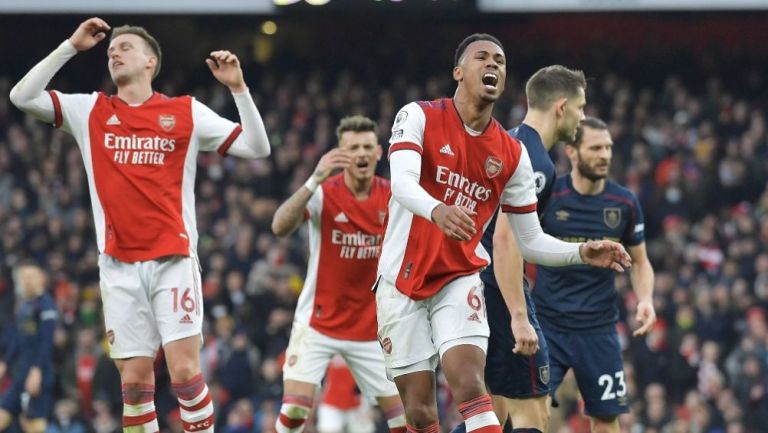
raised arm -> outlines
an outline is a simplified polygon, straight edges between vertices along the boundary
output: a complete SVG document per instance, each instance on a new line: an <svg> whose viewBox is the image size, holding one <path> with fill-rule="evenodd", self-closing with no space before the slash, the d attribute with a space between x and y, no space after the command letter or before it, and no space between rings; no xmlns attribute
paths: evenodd
<svg viewBox="0 0 768 433"><path fill-rule="evenodd" d="M268 136L261 116L244 81L243 74L239 60L235 54L225 50L212 52L206 62L215 78L230 89L238 111L242 132L227 151L228 154L249 159L269 157L271 151Z"/></svg>
<svg viewBox="0 0 768 433"><path fill-rule="evenodd" d="M323 155L318 164L313 174L303 186L301 187L278 208L274 215L271 227L274 234L280 237L286 236L293 232L301 225L305 218L305 211L313 212L307 208L310 200L320 184L326 180L332 173L336 169L348 167L351 163L351 157L345 152L340 149L336 148Z"/></svg>
<svg viewBox="0 0 768 433"><path fill-rule="evenodd" d="M55 114L52 98L44 91L52 78L65 63L80 51L88 50L106 37L106 31L110 28L108 24L99 18L94 17L82 22L69 39L63 42L50 54L30 70L12 89L10 93L10 99L13 104L20 109L43 121L53 123Z"/></svg>

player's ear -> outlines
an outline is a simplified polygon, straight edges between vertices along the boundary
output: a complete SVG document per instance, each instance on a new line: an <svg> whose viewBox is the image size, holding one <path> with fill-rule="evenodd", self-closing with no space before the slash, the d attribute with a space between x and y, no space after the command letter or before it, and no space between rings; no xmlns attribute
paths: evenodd
<svg viewBox="0 0 768 433"><path fill-rule="evenodd" d="M155 67L156 69L157 65L157 57L153 55L152 55L148 57L147 68L148 69L152 71L154 76Z"/></svg>
<svg viewBox="0 0 768 433"><path fill-rule="evenodd" d="M564 97L555 101L554 105L557 116L560 118L564 117L565 113L566 106L568 99Z"/></svg>
<svg viewBox="0 0 768 433"><path fill-rule="evenodd" d="M383 155L383 149L381 145L379 144L377 144L377 148L376 153L377 157L376 160L379 161L380 161Z"/></svg>
<svg viewBox="0 0 768 433"><path fill-rule="evenodd" d="M463 80L463 71L461 67L462 66L456 66L453 68L453 72L452 74L455 81L460 82Z"/></svg>
<svg viewBox="0 0 768 433"><path fill-rule="evenodd" d="M574 144L568 143L565 146L565 151L568 158L572 165L577 161L577 156L578 150Z"/></svg>

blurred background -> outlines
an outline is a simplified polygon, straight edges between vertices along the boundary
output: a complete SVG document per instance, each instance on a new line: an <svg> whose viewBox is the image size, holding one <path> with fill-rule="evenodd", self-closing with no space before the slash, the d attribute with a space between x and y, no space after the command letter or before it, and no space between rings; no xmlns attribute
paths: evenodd
<svg viewBox="0 0 768 433"><path fill-rule="evenodd" d="M768 432L768 176L766 123L768 36L768 0L475 0L306 0L126 1L105 0L1 0L0 9L0 336L9 330L17 302L11 270L20 260L31 258L43 264L51 276L49 290L62 314L55 338L57 381L49 432L120 432L121 403L119 378L106 350L98 282L97 252L84 168L73 138L23 114L8 103L9 88L89 16L99 15L112 25L144 25L163 46L163 67L154 88L169 95L190 93L224 116L238 119L229 91L211 76L203 60L214 49L229 49L240 56L247 81L266 124L274 151L268 160L252 161L201 153L196 186L206 320L203 368L217 406L219 432L271 433L282 393L281 370L294 309L306 270L307 242L305 230L280 241L268 229L276 207L307 179L320 155L336 145L334 127L343 115L362 114L377 120L385 149L394 115L407 101L453 95L451 71L454 49L471 32L493 33L504 44L508 61L507 89L496 107L495 117L508 129L522 121L526 108L523 83L538 68L555 63L584 70L589 79L587 113L608 121L614 140L613 178L635 191L645 211L648 254L656 270L655 305L660 319L648 337L632 338L635 299L626 276L617 276L622 320L619 326L633 411L621 419L623 432L716 433ZM106 43L69 61L49 86L64 92L114 91L106 66ZM560 389L561 406L553 416L552 433L589 432L572 377ZM161 355L158 359L157 408L163 432L180 432L178 413ZM447 430L459 420L446 385L438 384L442 424ZM568 171L567 158L554 150L560 174ZM386 160L381 162L378 173L388 177Z"/></svg>

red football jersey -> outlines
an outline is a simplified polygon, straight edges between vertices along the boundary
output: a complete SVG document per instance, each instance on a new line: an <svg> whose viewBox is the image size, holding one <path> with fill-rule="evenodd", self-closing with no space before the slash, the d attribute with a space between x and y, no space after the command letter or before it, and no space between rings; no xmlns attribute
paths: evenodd
<svg viewBox="0 0 768 433"><path fill-rule="evenodd" d="M494 118L484 131L471 131L463 124L451 99L446 98L434 101L408 104L399 112L392 130L390 153L403 150L415 151L421 154L421 171L419 183L431 196L449 205L460 205L473 209L477 233L470 241L457 242L444 235L435 223L415 215L394 199L390 203L389 221L378 272L406 295L417 300L432 297L445 285L458 277L478 272L489 263L490 258L480 243L483 232L500 203L504 212L528 213L536 210L535 188L530 160L524 146L506 132Z"/></svg>
<svg viewBox="0 0 768 433"><path fill-rule="evenodd" d="M217 150L223 155L241 132L240 126L219 116L204 105L187 96L171 98L157 93L140 105L129 105L116 96L108 96L101 93L85 94L66 94L50 91L55 113L55 125L72 134L80 147L88 179L99 251L125 262L145 261L171 255L187 256L196 248L197 234L195 216L194 188L197 152Z"/></svg>
<svg viewBox="0 0 768 433"><path fill-rule="evenodd" d="M306 281L298 302L295 318L328 336L341 339L362 341L375 340L377 336L375 298L371 289L376 279L376 267L379 256L387 218L387 206L390 196L389 180L375 176L369 197L362 201L356 199L345 183L342 172L326 180L315 192L308 203L305 216L309 221L309 233L310 253Z"/></svg>

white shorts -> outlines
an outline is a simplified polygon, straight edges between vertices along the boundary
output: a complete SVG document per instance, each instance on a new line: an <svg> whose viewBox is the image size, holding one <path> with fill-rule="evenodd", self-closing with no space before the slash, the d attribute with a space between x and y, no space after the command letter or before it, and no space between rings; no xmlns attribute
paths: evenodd
<svg viewBox="0 0 768 433"><path fill-rule="evenodd" d="M160 345L188 337L202 334L203 315L199 265L195 257L174 256L142 262L126 263L102 253L99 257L100 284L106 330L110 348L110 356L114 359L122 359L140 356L154 357Z"/></svg>
<svg viewBox="0 0 768 433"><path fill-rule="evenodd" d="M437 366L438 361L449 348L464 344L472 344L486 351L489 332L483 293L483 285L478 273L458 278L447 284L436 294L424 300L413 300L399 291L391 282L380 278L376 290L376 297L379 339L384 350L384 356L388 377L392 378L415 371L434 370Z"/></svg>
<svg viewBox="0 0 768 433"><path fill-rule="evenodd" d="M384 359L381 347L377 341L356 341L336 339L322 334L306 324L294 322L288 347L286 351L286 359L283 369L283 380L293 380L320 385L326 373L329 362L336 354L340 355L346 362L355 380L363 395L371 398L393 396L399 394L394 383L387 379L384 364Z"/></svg>
<svg viewBox="0 0 768 433"><path fill-rule="evenodd" d="M365 400L361 398L361 404L356 408L346 410L342 410L333 406L321 403L318 408L317 417L317 433L374 433L376 428L371 415L371 410Z"/></svg>

